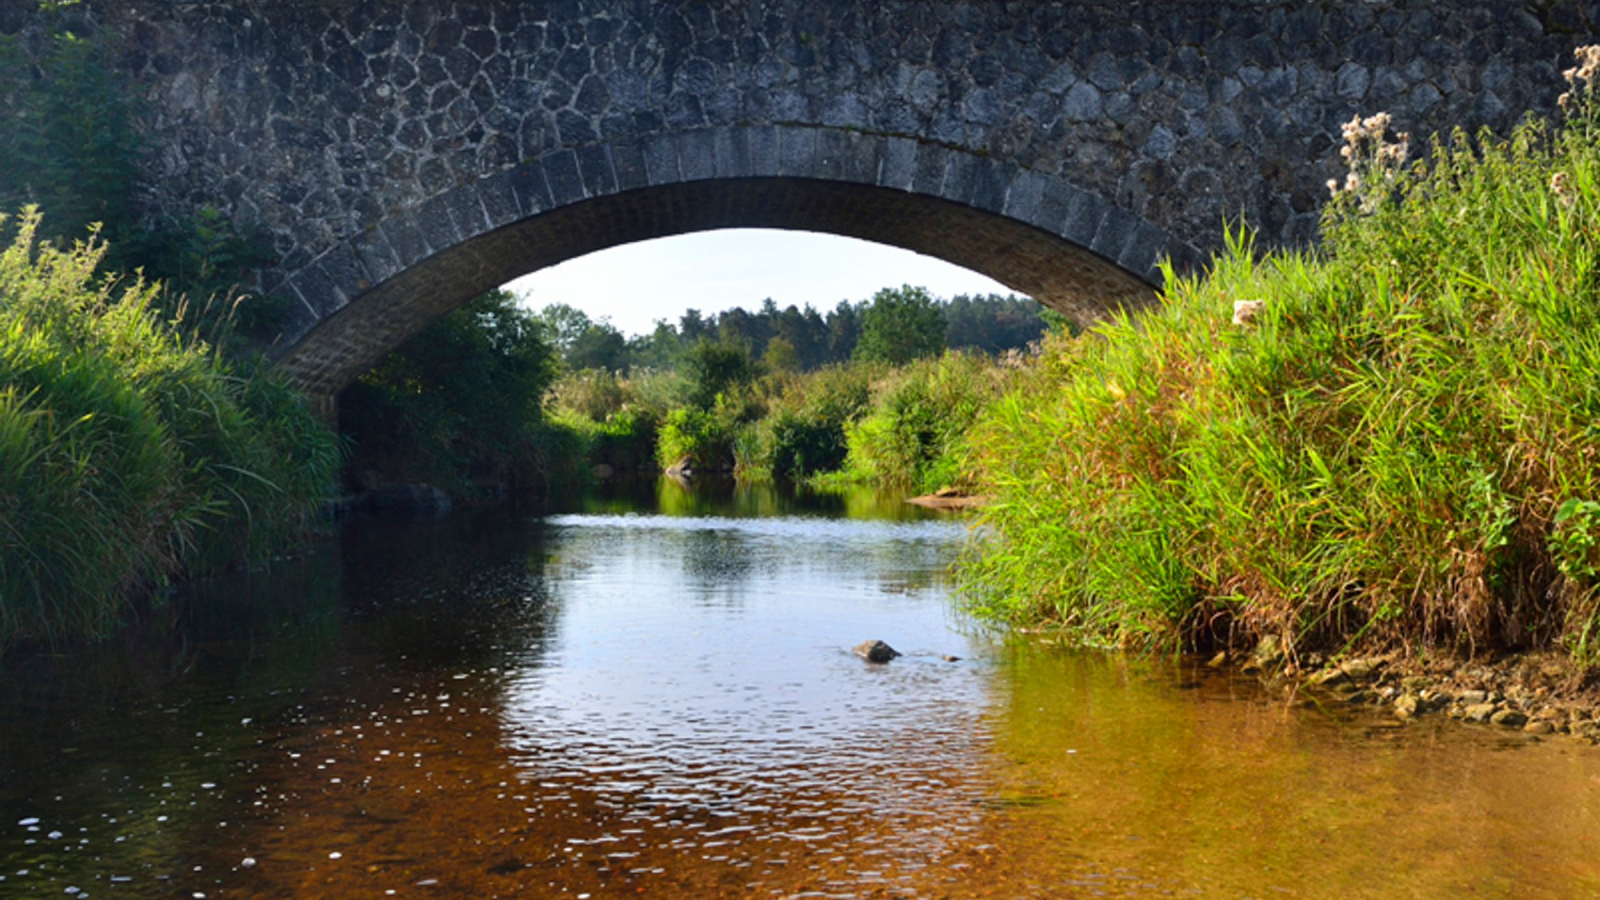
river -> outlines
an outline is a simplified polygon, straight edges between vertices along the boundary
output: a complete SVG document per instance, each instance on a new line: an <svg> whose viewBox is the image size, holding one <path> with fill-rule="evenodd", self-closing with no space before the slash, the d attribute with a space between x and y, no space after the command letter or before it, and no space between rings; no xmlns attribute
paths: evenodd
<svg viewBox="0 0 1600 900"><path fill-rule="evenodd" d="M327 540L268 569L204 582L106 647L14 661L0 675L0 897L271 898L444 897L846 897L1591 898L1600 895L1600 749L1431 718L1403 725L1367 708L1270 696L1257 682L1187 660L1076 652L986 634L955 612L947 568L969 535L968 520L864 493L808 496L766 488L685 488L668 481L585 499L560 512L462 512L434 520L353 520ZM882 638L905 655L881 667L855 657L851 646Z"/></svg>

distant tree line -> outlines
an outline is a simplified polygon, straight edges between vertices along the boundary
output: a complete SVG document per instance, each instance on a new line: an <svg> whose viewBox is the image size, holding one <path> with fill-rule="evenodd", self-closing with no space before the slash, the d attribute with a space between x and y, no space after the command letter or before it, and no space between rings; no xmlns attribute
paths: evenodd
<svg viewBox="0 0 1600 900"><path fill-rule="evenodd" d="M604 319L597 320L565 303L548 304L538 315L568 371L594 369L623 373L638 368L673 370L685 364L696 346L708 342L736 349L773 372L807 372L851 361L877 361L900 364L950 350L969 350L995 355L1036 342L1061 317L1028 298L1011 295L959 295L948 300L933 297L924 288L907 286L881 290L867 301L842 301L825 315L809 305L780 307L769 297L754 312L739 307L708 315L690 308L674 324L660 319L651 333L628 337Z"/></svg>

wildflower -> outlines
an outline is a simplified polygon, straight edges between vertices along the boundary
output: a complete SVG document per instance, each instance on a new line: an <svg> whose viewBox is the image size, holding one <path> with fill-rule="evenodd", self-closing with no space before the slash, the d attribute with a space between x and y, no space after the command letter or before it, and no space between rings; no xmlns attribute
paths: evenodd
<svg viewBox="0 0 1600 900"><path fill-rule="evenodd" d="M1567 173L1563 171L1558 171L1552 175L1549 188L1563 207L1570 207L1576 202L1576 197L1569 184L1569 179Z"/></svg>
<svg viewBox="0 0 1600 900"><path fill-rule="evenodd" d="M1576 49L1573 54L1581 65L1564 71L1563 76L1569 84L1576 88L1580 87L1579 80L1585 83L1582 87L1591 87L1600 77L1600 45L1587 45Z"/></svg>
<svg viewBox="0 0 1600 900"><path fill-rule="evenodd" d="M1358 114L1340 127L1345 144L1339 151L1349 171L1342 188L1333 180L1327 184L1330 194L1335 198L1342 192L1359 193L1368 182L1378 185L1394 182L1409 154L1410 135L1404 132L1396 133L1394 142L1387 139L1394 119L1388 112L1379 112L1364 118ZM1361 197L1361 209L1371 213L1381 199L1378 194L1369 192Z"/></svg>
<svg viewBox="0 0 1600 900"><path fill-rule="evenodd" d="M1251 327L1254 319L1265 308L1265 300L1241 300L1234 302L1232 323L1237 326L1246 327Z"/></svg>

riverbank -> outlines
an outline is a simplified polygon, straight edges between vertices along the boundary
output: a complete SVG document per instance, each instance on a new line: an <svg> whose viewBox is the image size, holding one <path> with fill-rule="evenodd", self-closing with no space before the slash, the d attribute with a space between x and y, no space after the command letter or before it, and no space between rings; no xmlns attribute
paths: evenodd
<svg viewBox="0 0 1600 900"><path fill-rule="evenodd" d="M1158 309L1113 320L1087 339L1053 338L1015 389L986 412L969 439L978 490L992 498L983 515L985 539L962 565L967 605L992 621L1053 627L1084 644L1240 652L1275 641L1289 666L1308 671L1315 656L1474 660L1533 652L1560 654L1579 672L1600 664L1600 368L1600 318L1592 288L1600 241L1600 127L1587 69L1576 71L1564 123L1527 122L1506 140L1456 135L1436 143L1423 164L1407 162L1409 137L1394 133L1385 115L1352 122L1346 129L1349 176L1333 185L1321 250L1259 253L1239 231L1205 278L1172 278Z"/></svg>
<svg viewBox="0 0 1600 900"><path fill-rule="evenodd" d="M1252 657L1236 663L1225 651L1212 658L1211 665L1235 664L1260 673L1270 687L1327 701L1376 707L1402 722L1436 715L1540 738L1567 738L1593 746L1600 745L1600 686L1562 653L1538 652L1472 660L1425 660L1400 654L1354 658L1302 672L1275 669Z"/></svg>

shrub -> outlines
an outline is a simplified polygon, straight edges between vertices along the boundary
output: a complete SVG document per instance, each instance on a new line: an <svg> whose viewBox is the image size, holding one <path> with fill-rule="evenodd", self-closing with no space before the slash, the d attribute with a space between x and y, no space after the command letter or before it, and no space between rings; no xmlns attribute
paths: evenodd
<svg viewBox="0 0 1600 900"><path fill-rule="evenodd" d="M980 355L950 352L937 359L922 360L892 374L877 386L877 398L870 413L847 427L848 470L853 477L895 487L927 491L963 483L965 447L961 439L985 406L1001 394L1011 370L992 365Z"/></svg>
<svg viewBox="0 0 1600 900"><path fill-rule="evenodd" d="M657 460L664 469L686 460L692 470L702 472L732 472L736 462L734 442L739 429L737 417L730 406L714 409L687 407L674 410L665 417L658 434Z"/></svg>
<svg viewBox="0 0 1600 900"><path fill-rule="evenodd" d="M471 493L479 479L516 480L533 466L532 430L541 419L543 395L555 377L554 353L543 338L542 326L505 291L494 291L479 297L442 318L397 349L340 396L341 425L355 443L354 469L372 469L393 480L428 481L459 494Z"/></svg>

